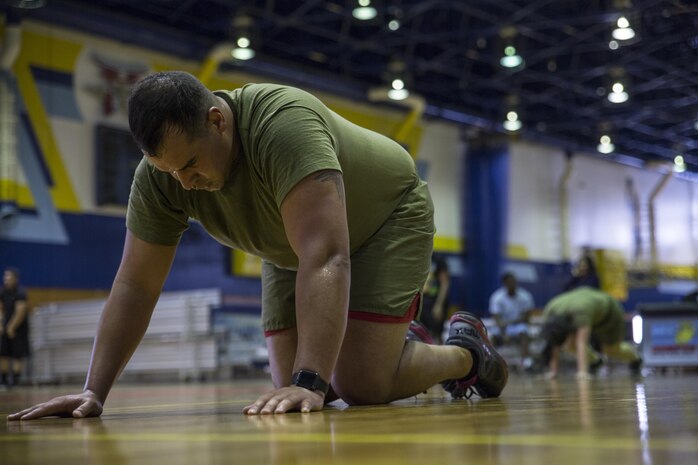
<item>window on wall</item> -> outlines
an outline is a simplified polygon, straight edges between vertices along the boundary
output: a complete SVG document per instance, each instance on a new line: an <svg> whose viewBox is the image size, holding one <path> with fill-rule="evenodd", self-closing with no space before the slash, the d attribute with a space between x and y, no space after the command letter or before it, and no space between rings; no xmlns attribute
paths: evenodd
<svg viewBox="0 0 698 465"><path fill-rule="evenodd" d="M96 201L99 206L111 205L122 206L127 206L131 185L136 167L142 158L142 154L128 130L106 126L98 125L96 129Z"/></svg>

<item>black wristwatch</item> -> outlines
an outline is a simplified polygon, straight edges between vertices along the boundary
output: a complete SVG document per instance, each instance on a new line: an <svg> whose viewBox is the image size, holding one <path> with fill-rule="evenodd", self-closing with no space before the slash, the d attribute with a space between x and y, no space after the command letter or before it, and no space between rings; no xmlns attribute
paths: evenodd
<svg viewBox="0 0 698 465"><path fill-rule="evenodd" d="M329 388L329 384L321 378L320 373L308 370L302 369L292 375L292 384L313 391L319 391L326 395Z"/></svg>

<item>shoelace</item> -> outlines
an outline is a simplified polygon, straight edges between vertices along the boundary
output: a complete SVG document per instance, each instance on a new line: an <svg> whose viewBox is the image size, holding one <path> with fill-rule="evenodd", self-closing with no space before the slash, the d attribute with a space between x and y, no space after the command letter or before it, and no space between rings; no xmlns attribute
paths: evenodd
<svg viewBox="0 0 698 465"><path fill-rule="evenodd" d="M461 398L470 399L473 395L477 394L477 393L472 386L473 385L470 385L464 388L457 388L452 394L452 398L456 399ZM460 389L464 389L461 392Z"/></svg>
<svg viewBox="0 0 698 465"><path fill-rule="evenodd" d="M470 399L476 392L470 385L468 388L467 386L465 393L464 391L463 397L466 399Z"/></svg>
<svg viewBox="0 0 698 465"><path fill-rule="evenodd" d="M452 398L456 399L461 398L470 399L474 394L478 394L472 386L478 381L477 374L465 380L462 379L458 380L452 380L448 382L443 384L443 386L447 391L451 393Z"/></svg>

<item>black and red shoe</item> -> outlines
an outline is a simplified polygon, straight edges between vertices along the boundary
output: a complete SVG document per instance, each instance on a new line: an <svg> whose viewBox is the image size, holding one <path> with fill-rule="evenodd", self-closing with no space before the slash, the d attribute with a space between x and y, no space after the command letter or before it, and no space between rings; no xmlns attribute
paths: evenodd
<svg viewBox="0 0 698 465"><path fill-rule="evenodd" d="M434 340L426 327L420 322L416 320L411 320L406 336L406 340L416 341L421 342L428 344L434 344Z"/></svg>
<svg viewBox="0 0 698 465"><path fill-rule="evenodd" d="M508 368L506 362L494 348L489 339L485 324L476 316L467 312L457 312L450 319L449 335L445 345L456 345L470 351L473 358L473 367L468 375L461 379L455 380L449 380L442 382L443 388L450 393L453 398L469 398L475 393L483 398L498 397L506 385L508 378Z"/></svg>

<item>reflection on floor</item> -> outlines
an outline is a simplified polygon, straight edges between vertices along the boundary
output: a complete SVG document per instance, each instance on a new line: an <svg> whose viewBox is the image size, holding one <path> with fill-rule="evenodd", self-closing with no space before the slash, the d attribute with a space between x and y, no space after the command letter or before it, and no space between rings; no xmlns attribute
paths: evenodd
<svg viewBox="0 0 698 465"><path fill-rule="evenodd" d="M698 455L698 376L672 374L636 379L622 375L582 382L569 377L550 382L514 374L501 399L451 401L440 388L433 388L429 393L384 406L352 408L340 402L318 413L255 417L245 417L239 411L269 386L266 381L192 385L119 385L113 390L102 418L81 420L61 419L0 423L0 465L40 465L215 464L382 464L510 464L555 465L694 464ZM70 387L54 388L26 388L0 393L0 415L69 391Z"/></svg>

